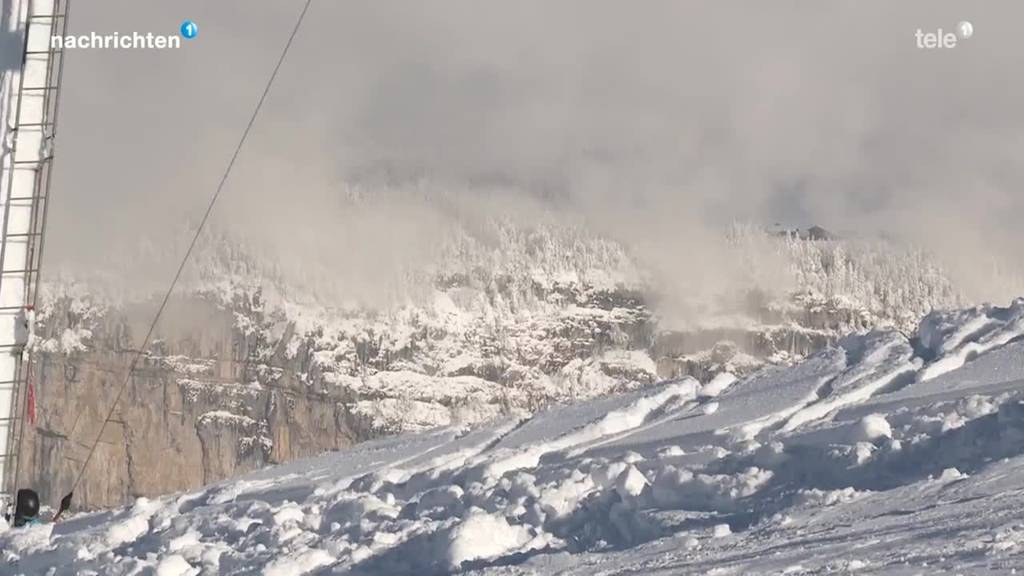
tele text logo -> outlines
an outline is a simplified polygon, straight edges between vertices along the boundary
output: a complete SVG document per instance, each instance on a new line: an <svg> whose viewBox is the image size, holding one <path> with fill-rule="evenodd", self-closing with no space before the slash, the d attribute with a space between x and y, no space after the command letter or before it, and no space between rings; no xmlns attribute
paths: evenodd
<svg viewBox="0 0 1024 576"><path fill-rule="evenodd" d="M920 49L948 49L955 48L959 42L966 40L972 37L974 33L974 28L971 22L965 20L956 24L955 31L944 31L941 27L933 31L925 31L920 28L916 30L915 34L916 46Z"/></svg>

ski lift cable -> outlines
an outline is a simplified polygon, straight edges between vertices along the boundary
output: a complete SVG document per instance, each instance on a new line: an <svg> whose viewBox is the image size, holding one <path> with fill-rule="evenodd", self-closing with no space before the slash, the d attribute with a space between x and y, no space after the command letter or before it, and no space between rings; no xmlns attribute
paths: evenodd
<svg viewBox="0 0 1024 576"><path fill-rule="evenodd" d="M55 522L70 505L71 498L81 481L101 440L106 427L111 420L141 358L148 346L156 326L169 301L172 294L224 187L287 55L310 7L312 0L306 0L286 43L226 167L217 187L210 200L193 237L161 302L152 320L142 344L133 357L121 386L77 475L68 494L62 500Z"/></svg>

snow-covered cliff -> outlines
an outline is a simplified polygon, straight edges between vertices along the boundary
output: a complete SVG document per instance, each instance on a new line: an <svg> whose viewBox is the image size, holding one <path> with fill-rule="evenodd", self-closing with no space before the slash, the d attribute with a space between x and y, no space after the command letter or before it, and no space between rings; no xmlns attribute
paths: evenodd
<svg viewBox="0 0 1024 576"><path fill-rule="evenodd" d="M684 327L666 325L657 308L665 296L653 290L637 257L618 244L570 227L521 228L498 222L486 242L468 234L454 235L439 263L409 273L411 289L391 307L328 306L291 287L223 236L215 239L197 258L194 274L160 326L157 338L120 409L122 426L113 431L103 457L117 475L94 474L96 484L78 503L91 506L120 502L133 494L155 494L385 435L444 426L474 424L509 414L527 414L549 405L644 389L663 379L691 375L705 381L724 371L744 375L765 364L789 364L853 331L886 326L904 330L931 309L955 305L959 298L939 269L920 253L883 244L775 237L743 228L730 233L735 258L770 249L788 261L793 282L784 291L751 283L702 306L708 315ZM45 333L38 365L40 423L28 481L54 494L74 471L75 444L93 437L126 367L133 344L153 311L152 303L104 297L86 281L50 282L39 318ZM183 468L173 475L151 473L154 445Z"/></svg>

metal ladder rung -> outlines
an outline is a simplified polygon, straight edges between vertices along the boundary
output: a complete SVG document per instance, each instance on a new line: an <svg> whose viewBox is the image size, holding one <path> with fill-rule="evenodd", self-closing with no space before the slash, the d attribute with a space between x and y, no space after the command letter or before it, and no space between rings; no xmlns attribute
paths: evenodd
<svg viewBox="0 0 1024 576"><path fill-rule="evenodd" d="M38 272L38 269L22 269L18 270L4 270L0 271L0 275L24 274L34 273Z"/></svg>
<svg viewBox="0 0 1024 576"><path fill-rule="evenodd" d="M59 87L55 86L40 86L38 87L23 87L22 90L23 92L30 91L34 92L39 91L46 91L55 90Z"/></svg>
<svg viewBox="0 0 1024 576"><path fill-rule="evenodd" d="M24 123L18 124L13 128L16 130L20 128L27 127L40 127L51 126L54 124L51 122L40 122L38 123Z"/></svg>
<svg viewBox="0 0 1024 576"><path fill-rule="evenodd" d="M8 202L23 201L29 201L44 200L48 197L44 196L22 196L20 197L12 197L8 199ZM4 202L0 201L0 206L4 205Z"/></svg>
<svg viewBox="0 0 1024 576"><path fill-rule="evenodd" d="M24 56L49 55L54 54L62 54L63 50L50 50L40 51L28 51L24 53Z"/></svg>
<svg viewBox="0 0 1024 576"><path fill-rule="evenodd" d="M67 17L65 13L59 13L57 14L42 14L32 15L28 17L28 21L39 19L54 19Z"/></svg>
<svg viewBox="0 0 1024 576"><path fill-rule="evenodd" d="M14 166L27 165L31 164L32 165L38 165L43 163L52 159L52 157L47 157L37 160L31 160L15 161L12 163Z"/></svg>
<svg viewBox="0 0 1024 576"><path fill-rule="evenodd" d="M44 234L40 232L20 232L16 234L5 234L3 238L29 238L37 236L41 236Z"/></svg>

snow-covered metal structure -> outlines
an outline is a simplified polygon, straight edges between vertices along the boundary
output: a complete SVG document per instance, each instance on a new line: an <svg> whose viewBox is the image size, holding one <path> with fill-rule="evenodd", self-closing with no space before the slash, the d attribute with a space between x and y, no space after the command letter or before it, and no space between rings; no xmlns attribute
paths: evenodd
<svg viewBox="0 0 1024 576"><path fill-rule="evenodd" d="M0 183L0 483L0 493L7 497L16 489L18 453L26 419L33 418L34 409L28 357L32 343L33 317L47 211L47 199L51 174L60 82L64 51L51 49L51 35L65 35L68 0L6 0L3 34L19 38L20 56L8 69L0 70L0 140L2 147Z"/></svg>

